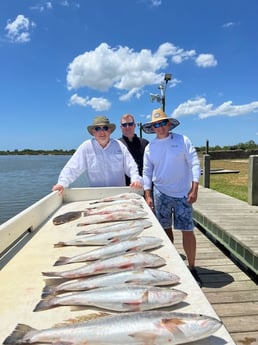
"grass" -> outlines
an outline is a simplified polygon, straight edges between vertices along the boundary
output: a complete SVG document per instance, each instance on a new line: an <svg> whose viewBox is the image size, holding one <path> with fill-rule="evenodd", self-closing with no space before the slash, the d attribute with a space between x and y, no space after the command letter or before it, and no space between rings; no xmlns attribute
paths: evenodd
<svg viewBox="0 0 258 345"><path fill-rule="evenodd" d="M240 172L238 173L216 174L210 174L210 188L217 191L228 195L243 201L248 202L248 161L249 160L245 159L237 160L210 160L210 169L218 169L235 170ZM203 185L203 177L201 177L200 184ZM200 158L201 164L202 167L202 158Z"/></svg>

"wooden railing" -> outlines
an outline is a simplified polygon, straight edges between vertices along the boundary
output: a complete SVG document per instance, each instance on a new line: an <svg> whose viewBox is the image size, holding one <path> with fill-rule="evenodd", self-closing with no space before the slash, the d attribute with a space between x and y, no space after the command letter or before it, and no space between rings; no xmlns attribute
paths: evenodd
<svg viewBox="0 0 258 345"><path fill-rule="evenodd" d="M248 165L249 165L248 184L248 204L256 206L258 206L258 155L250 155ZM203 157L203 186L206 188L210 188L210 172L211 174L210 165L210 161L211 157L210 154L204 154Z"/></svg>

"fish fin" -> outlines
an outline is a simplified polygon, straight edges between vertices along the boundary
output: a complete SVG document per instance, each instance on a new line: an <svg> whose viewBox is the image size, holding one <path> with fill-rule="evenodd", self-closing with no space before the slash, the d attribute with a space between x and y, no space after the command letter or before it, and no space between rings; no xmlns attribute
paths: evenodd
<svg viewBox="0 0 258 345"><path fill-rule="evenodd" d="M58 266L62 265L67 264L67 262L69 259L69 257L61 256L60 256L58 260L55 262L53 266Z"/></svg>
<svg viewBox="0 0 258 345"><path fill-rule="evenodd" d="M111 315L112 314L104 312L100 312L98 313L94 313L86 315L82 315L74 318L68 319L64 321L61 323L56 324L54 327L57 328L66 326L72 324L76 324L86 322L92 320L94 320L100 317L103 317Z"/></svg>
<svg viewBox="0 0 258 345"><path fill-rule="evenodd" d="M179 330L178 325L181 325L185 323L182 319L174 317L175 318L162 319L161 323L160 323L162 327L166 328L169 332L174 333L176 331L180 331L180 328Z"/></svg>
<svg viewBox="0 0 258 345"><path fill-rule="evenodd" d="M149 331L150 332L146 331L144 332L138 332L130 334L127 334L131 337L134 338L139 341L139 343L144 343L151 345L156 343L155 341L158 335L153 332Z"/></svg>
<svg viewBox="0 0 258 345"><path fill-rule="evenodd" d="M41 300L35 307L33 311L34 312L45 310L55 307L57 304L54 303L54 297L50 295L46 298Z"/></svg>
<svg viewBox="0 0 258 345"><path fill-rule="evenodd" d="M6 345L14 345L19 343L23 343L21 341L26 334L31 331L36 331L36 329L24 324L17 324L17 325L12 333L4 340L3 344Z"/></svg>

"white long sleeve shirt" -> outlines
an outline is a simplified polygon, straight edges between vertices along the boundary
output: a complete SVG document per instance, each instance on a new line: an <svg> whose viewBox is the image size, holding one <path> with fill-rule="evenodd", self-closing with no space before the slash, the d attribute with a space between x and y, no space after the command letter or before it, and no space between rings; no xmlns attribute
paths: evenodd
<svg viewBox="0 0 258 345"><path fill-rule="evenodd" d="M187 196L193 182L199 182L200 176L200 163L196 151L188 137L174 133L163 139L156 138L145 148L144 159L143 176L144 186L144 190L148 190L152 189L152 182L160 192L172 197L182 197Z"/></svg>
<svg viewBox="0 0 258 345"><path fill-rule="evenodd" d="M142 182L142 178L139 176L137 164L135 162L132 156L124 144L117 140L111 139L107 146L104 148L93 138L82 143L64 167L61 172L58 179L58 184L59 184L66 188L79 177L82 173L86 172L89 187L104 187L125 186L125 174L131 178L131 182L137 180Z"/></svg>

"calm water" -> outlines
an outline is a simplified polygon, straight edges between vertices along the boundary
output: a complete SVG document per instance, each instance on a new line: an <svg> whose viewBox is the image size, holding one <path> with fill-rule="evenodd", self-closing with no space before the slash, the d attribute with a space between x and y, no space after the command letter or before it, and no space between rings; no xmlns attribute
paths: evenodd
<svg viewBox="0 0 258 345"><path fill-rule="evenodd" d="M51 192L52 186L56 183L61 170L70 157L71 156L29 156L0 156L0 224L17 214ZM86 186L86 180L85 182L82 176L70 187L82 187Z"/></svg>

